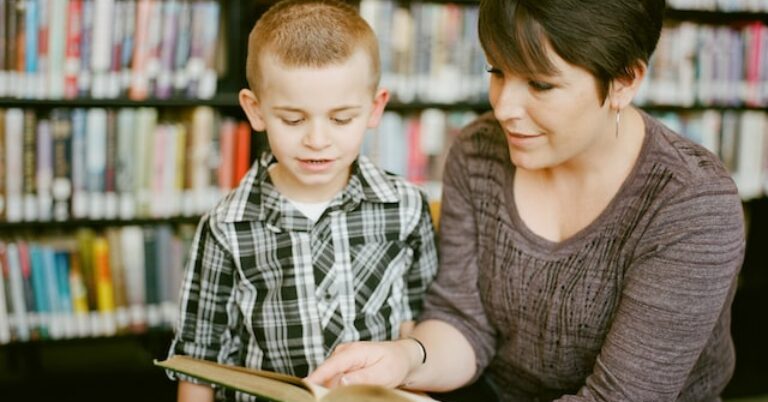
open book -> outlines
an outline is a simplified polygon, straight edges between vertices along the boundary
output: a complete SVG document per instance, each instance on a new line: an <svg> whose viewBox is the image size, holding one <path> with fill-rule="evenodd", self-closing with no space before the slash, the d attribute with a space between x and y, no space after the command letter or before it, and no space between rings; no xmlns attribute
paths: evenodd
<svg viewBox="0 0 768 402"><path fill-rule="evenodd" d="M155 365L211 383L242 392L280 402L435 402L435 400L425 396L398 389L390 389L373 385L355 385L341 386L330 390L321 386L304 381L300 378L294 376L272 372L221 364L185 356L178 355L163 361L154 360Z"/></svg>

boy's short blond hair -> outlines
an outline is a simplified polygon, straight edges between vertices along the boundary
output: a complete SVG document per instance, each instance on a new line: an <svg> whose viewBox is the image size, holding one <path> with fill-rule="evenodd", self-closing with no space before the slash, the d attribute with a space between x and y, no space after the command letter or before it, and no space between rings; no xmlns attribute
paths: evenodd
<svg viewBox="0 0 768 402"><path fill-rule="evenodd" d="M380 76L380 63L377 39L372 29L352 5L336 0L285 0L277 3L261 16L250 33L248 41L248 52L246 62L246 77L251 90L257 94L262 80L260 63L268 52L287 67L322 67L346 61L360 48L369 55L372 72L372 91L378 87Z"/></svg>

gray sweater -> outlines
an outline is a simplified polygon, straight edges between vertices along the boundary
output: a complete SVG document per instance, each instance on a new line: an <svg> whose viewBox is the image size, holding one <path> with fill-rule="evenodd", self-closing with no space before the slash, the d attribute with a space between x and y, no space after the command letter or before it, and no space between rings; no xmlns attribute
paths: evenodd
<svg viewBox="0 0 768 402"><path fill-rule="evenodd" d="M477 360L477 377L485 371L505 401L534 401L559 399L565 401L716 401L732 375L735 358L730 332L730 309L745 248L742 204L732 179L714 154L674 133L648 115L643 114L647 132L639 158L614 199L591 224L564 242L551 242L531 232L523 223L513 201L514 167L510 161L504 135L490 113L465 128L452 147L445 169L440 235L440 268L437 280L431 285L421 320L437 319L450 323L463 333L474 349Z"/></svg>

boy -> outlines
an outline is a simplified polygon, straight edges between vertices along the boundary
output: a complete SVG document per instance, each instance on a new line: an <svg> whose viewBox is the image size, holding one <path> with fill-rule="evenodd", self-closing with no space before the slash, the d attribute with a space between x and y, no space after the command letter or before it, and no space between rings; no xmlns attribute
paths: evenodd
<svg viewBox="0 0 768 402"><path fill-rule="evenodd" d="M289 0L276 4L261 17L249 36L247 65L248 88L241 91L238 99L255 131L266 131L271 150L254 165L235 189L202 219L193 243L182 289L180 322L169 354L183 354L220 362L305 376L326 358L336 345L352 341L393 339L404 334L421 307L422 295L435 274L437 262L432 223L424 196L414 186L377 168L359 152L366 129L376 127L389 97L385 89L377 89L380 73L377 43L373 31L351 6L332 0ZM183 377L179 387L178 400L213 400L214 389ZM247 396L218 389L216 399L249 400Z"/></svg>

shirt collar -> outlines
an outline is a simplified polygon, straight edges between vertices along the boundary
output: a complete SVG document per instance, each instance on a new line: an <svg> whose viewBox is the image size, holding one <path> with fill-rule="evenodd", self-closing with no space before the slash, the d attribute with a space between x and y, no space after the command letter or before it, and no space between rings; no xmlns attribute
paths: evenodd
<svg viewBox="0 0 768 402"><path fill-rule="evenodd" d="M275 163L276 159L272 153L267 151L262 156L249 170L238 186L230 195L230 202L227 202L223 212L222 221L228 223L247 221L264 221L279 227L281 218L281 205L284 201L283 197L279 194L269 178L268 169L271 164ZM348 185L331 202L328 208L349 211L355 209L362 201L377 203L396 203L399 199L397 189L389 174L377 167L366 157L361 155L352 165L352 172Z"/></svg>

